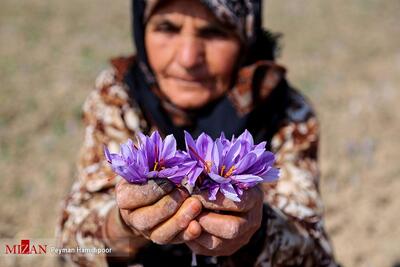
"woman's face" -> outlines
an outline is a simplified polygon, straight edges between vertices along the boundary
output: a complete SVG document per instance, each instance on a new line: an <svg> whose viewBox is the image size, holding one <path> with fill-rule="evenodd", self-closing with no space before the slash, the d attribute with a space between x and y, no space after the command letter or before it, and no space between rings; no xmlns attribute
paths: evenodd
<svg viewBox="0 0 400 267"><path fill-rule="evenodd" d="M234 69L238 59L241 46L238 38L231 29L217 21L213 14L197 0L170 0L158 7L147 22L145 32L145 45L149 62L158 82L160 89L174 105L184 109L193 109L201 107L224 94L228 90Z"/></svg>

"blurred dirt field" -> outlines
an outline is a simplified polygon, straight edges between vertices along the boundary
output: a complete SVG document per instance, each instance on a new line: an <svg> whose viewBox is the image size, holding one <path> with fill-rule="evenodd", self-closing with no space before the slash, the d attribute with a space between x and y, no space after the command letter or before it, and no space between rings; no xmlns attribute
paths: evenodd
<svg viewBox="0 0 400 267"><path fill-rule="evenodd" d="M320 164L322 176L320 186L326 209L326 225L333 242L337 259L343 266L390 267L400 266L400 28L399 23L400 1L356 0L338 0L334 1L304 0L291 1L267 0L265 10L265 25L274 31L284 33L281 57L277 60L289 69L288 78L294 86L300 88L313 102L322 125L321 134ZM34 0L26 1L2 0L0 4L0 197L0 239L53 238L60 200L67 193L75 175L75 157L83 136L80 111L82 103L93 85L96 76L106 65L110 57L133 53L130 31L130 1L84 0L55 1ZM55 257L22 257L12 258L0 256L0 266L56 266Z"/></svg>

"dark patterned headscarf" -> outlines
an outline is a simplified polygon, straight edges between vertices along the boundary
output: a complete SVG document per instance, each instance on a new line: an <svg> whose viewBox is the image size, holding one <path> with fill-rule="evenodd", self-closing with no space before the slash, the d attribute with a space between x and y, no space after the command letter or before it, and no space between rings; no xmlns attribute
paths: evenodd
<svg viewBox="0 0 400 267"><path fill-rule="evenodd" d="M246 43L251 43L254 39L255 36L261 25L261 1L259 0L200 0L216 17L221 23L233 26L238 36ZM162 2L161 0L147 0L144 15L144 21L146 21L152 13L156 6Z"/></svg>

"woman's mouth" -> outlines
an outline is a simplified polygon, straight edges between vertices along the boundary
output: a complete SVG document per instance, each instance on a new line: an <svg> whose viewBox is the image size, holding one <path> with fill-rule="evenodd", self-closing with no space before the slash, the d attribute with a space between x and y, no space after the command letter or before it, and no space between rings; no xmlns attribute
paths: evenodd
<svg viewBox="0 0 400 267"><path fill-rule="evenodd" d="M206 77L197 77L199 78L188 77L168 76L168 80L181 86L188 87L197 87L195 88L202 87L206 87L210 80L210 78Z"/></svg>

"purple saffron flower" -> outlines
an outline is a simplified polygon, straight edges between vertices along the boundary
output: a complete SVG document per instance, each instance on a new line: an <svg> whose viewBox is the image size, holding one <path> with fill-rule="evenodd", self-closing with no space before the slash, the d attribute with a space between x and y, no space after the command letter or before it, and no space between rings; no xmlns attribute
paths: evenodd
<svg viewBox="0 0 400 267"><path fill-rule="evenodd" d="M194 186L198 177L203 173L208 174L212 165L212 150L214 142L211 137L204 133L199 136L195 142L192 137L189 133L185 131L184 134L185 134L186 150L191 159L197 163L192 169L188 181L189 185Z"/></svg>
<svg viewBox="0 0 400 267"><path fill-rule="evenodd" d="M125 144L121 144L121 150L119 154L112 154L105 146L104 150L107 161L111 164L112 170L131 183L145 183L148 179L155 178L167 178L176 184L180 184L182 180L186 176L196 163L190 160L187 154L176 149L176 140L172 135L168 135L163 141L159 134L156 130L150 137L146 136L141 133L137 133L138 146L134 145L133 141L129 139Z"/></svg>
<svg viewBox="0 0 400 267"><path fill-rule="evenodd" d="M188 133L185 133L186 144L189 156L198 162L196 168L207 173L209 178L205 180L201 188L209 188L209 200L216 200L216 194L220 191L226 197L235 201L240 202L239 196L247 189L252 187L261 182L273 182L279 177L279 170L273 167L275 160L274 154L265 150L266 141L255 146L252 135L246 130L242 135L229 141L223 134L214 143L208 135L200 136L195 142Z"/></svg>

